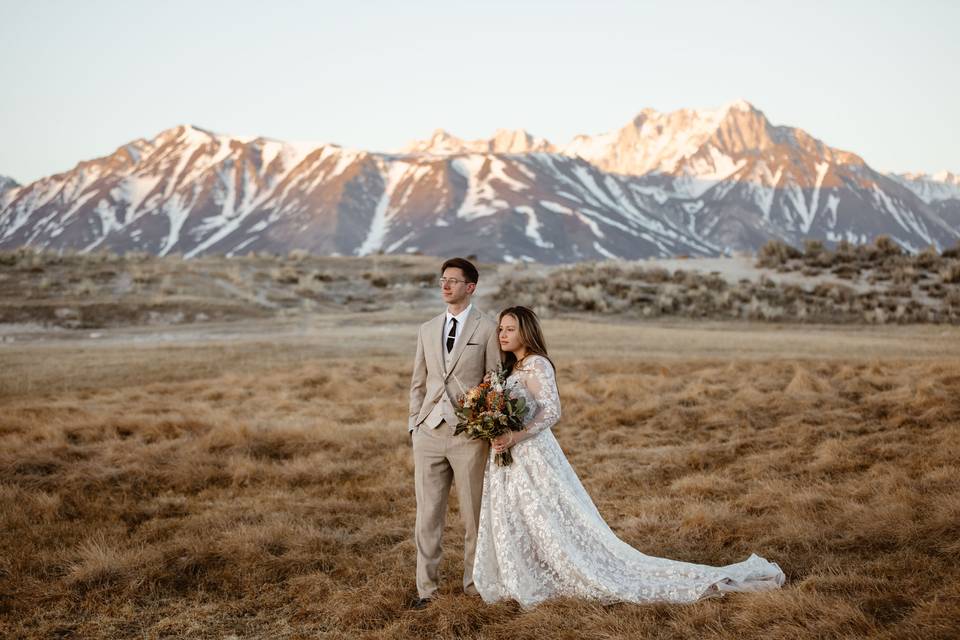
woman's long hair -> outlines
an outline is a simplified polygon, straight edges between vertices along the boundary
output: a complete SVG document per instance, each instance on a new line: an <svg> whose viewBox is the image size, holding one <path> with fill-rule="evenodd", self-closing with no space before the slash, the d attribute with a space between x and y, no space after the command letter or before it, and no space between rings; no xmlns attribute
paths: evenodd
<svg viewBox="0 0 960 640"><path fill-rule="evenodd" d="M546 345L537 315L529 308L522 306L514 306L502 310L498 317L498 328L504 317L510 315L517 319L519 338L526 351L526 356L533 355L540 355L548 360L556 373L556 367L548 355ZM508 374L513 371L514 367L518 364L514 352L505 352L503 356L504 365Z"/></svg>

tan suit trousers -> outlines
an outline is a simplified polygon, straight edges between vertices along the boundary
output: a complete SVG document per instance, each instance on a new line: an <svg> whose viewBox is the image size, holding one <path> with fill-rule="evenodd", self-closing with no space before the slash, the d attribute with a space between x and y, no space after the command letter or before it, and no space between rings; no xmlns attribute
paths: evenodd
<svg viewBox="0 0 960 640"><path fill-rule="evenodd" d="M417 586L419 597L428 598L434 596L439 584L438 574L442 550L441 541L451 484L456 484L461 518L465 529L463 590L466 594L475 595L477 591L473 583L473 568L481 506L483 479L490 444L484 440L471 440L464 434L453 436L454 426L445 421L433 429L422 424L413 431L413 450L415 466L415 488L417 507L415 538L417 553Z"/></svg>

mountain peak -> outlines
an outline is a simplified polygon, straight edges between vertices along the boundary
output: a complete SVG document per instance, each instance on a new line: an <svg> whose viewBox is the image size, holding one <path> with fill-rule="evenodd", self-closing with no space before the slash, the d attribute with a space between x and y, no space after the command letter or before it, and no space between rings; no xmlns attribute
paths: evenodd
<svg viewBox="0 0 960 640"><path fill-rule="evenodd" d="M204 138L210 138L227 137L200 126L189 124L191 125L182 125L176 128L180 135L189 137Z"/></svg>
<svg viewBox="0 0 960 640"><path fill-rule="evenodd" d="M402 151L406 153L423 153L439 155L448 155L464 153L523 153L553 150L553 146L546 140L532 135L524 129L497 129L492 138L466 141L442 129L436 129L427 140L414 141L407 145Z"/></svg>
<svg viewBox="0 0 960 640"><path fill-rule="evenodd" d="M956 185L960 185L960 175L945 170L932 174L931 178L933 181Z"/></svg>
<svg viewBox="0 0 960 640"><path fill-rule="evenodd" d="M727 104L717 110L713 111L713 119L716 124L716 128L719 129L723 127L725 123L737 123L741 126L749 124L749 126L762 127L772 126L767 119L764 113L753 105L745 100L741 99Z"/></svg>
<svg viewBox="0 0 960 640"><path fill-rule="evenodd" d="M161 136L174 138L187 137L216 137L216 134L201 127L190 124L181 124L162 131L159 135Z"/></svg>
<svg viewBox="0 0 960 640"><path fill-rule="evenodd" d="M534 136L521 127L517 129L498 129L490 141L490 151L497 153L525 153L542 151L547 152L553 150L553 146L546 139Z"/></svg>
<svg viewBox="0 0 960 640"><path fill-rule="evenodd" d="M446 130L442 128L437 128L432 132L430 140L460 140L458 138Z"/></svg>
<svg viewBox="0 0 960 640"><path fill-rule="evenodd" d="M781 166L786 170L789 164L806 181L816 180L816 172L813 168L819 160L829 164L864 165L863 161L856 155L829 147L800 129L772 125L763 112L746 100L739 99L717 108L707 109L680 109L665 113L645 108L620 130L593 136L578 136L560 151L564 154L583 158L603 170L621 174L641 176L650 173L699 176L704 184L727 177L759 160L772 177Z"/></svg>
<svg viewBox="0 0 960 640"><path fill-rule="evenodd" d="M748 112L759 111L751 103L746 100L741 98L734 101L728 104L724 107L724 111L735 111Z"/></svg>
<svg viewBox="0 0 960 640"><path fill-rule="evenodd" d="M17 188L21 186L17 181L12 178L6 176L0 175L0 196L7 191Z"/></svg>
<svg viewBox="0 0 960 640"><path fill-rule="evenodd" d="M931 175L923 172L891 173L887 175L912 191L923 200L928 203L944 200L960 200L960 175L944 170Z"/></svg>
<svg viewBox="0 0 960 640"><path fill-rule="evenodd" d="M764 115L744 100L740 100L717 109L679 109L666 114L649 108L644 109L618 131L592 136L579 136L561 150L565 154L579 156L605 170L623 174L642 175L652 172L681 173L685 163L711 141L719 148L729 145L739 148L745 146L743 137L756 141L767 125ZM739 131L749 131L748 136L739 135Z"/></svg>
<svg viewBox="0 0 960 640"><path fill-rule="evenodd" d="M190 145L203 145L212 141L221 142L238 141L242 143L247 143L255 140L258 136L241 136L216 132L207 128L192 124L181 124L164 130L155 136L151 142L163 143L178 141Z"/></svg>
<svg viewBox="0 0 960 640"><path fill-rule="evenodd" d="M894 175L901 179L915 181L938 182L949 182L953 174L946 171L942 171L934 174L930 174L925 172L902 172L904 173L889 172L890 175Z"/></svg>

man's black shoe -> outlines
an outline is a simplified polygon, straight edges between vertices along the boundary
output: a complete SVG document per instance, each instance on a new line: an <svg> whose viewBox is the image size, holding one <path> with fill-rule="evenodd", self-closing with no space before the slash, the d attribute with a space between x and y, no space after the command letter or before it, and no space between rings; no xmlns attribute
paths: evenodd
<svg viewBox="0 0 960 640"><path fill-rule="evenodd" d="M423 610L432 602L432 598L421 598L417 597L413 602L410 607L415 610Z"/></svg>

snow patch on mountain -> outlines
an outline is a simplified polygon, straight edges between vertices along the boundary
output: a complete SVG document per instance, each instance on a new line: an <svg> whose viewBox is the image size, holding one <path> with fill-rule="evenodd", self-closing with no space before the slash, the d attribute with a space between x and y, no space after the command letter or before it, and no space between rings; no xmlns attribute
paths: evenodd
<svg viewBox="0 0 960 640"><path fill-rule="evenodd" d="M390 204L395 195L398 185L411 171L411 165L403 162L395 162L388 167L383 194L377 204L368 234L363 243L355 251L356 255L368 255L381 249L388 232L392 216L403 203L398 203L398 208L391 208ZM414 174L420 168L413 165Z"/></svg>
<svg viewBox="0 0 960 640"><path fill-rule="evenodd" d="M527 223L525 229L525 235L531 239L538 247L545 248L553 248L554 244L546 241L541 237L540 230L542 226L533 207L523 205L515 207L515 211L527 217Z"/></svg>
<svg viewBox="0 0 960 640"><path fill-rule="evenodd" d="M593 244L594 249L601 255L606 258L610 260L619 260L620 257L603 247L598 241L594 241Z"/></svg>
<svg viewBox="0 0 960 640"><path fill-rule="evenodd" d="M468 180L468 186L466 196L456 214L458 218L469 221L486 216L490 216L507 207L507 202L497 197L497 192L489 180L491 173L490 168L491 156L486 155L474 154L456 158L451 161L451 166Z"/></svg>

